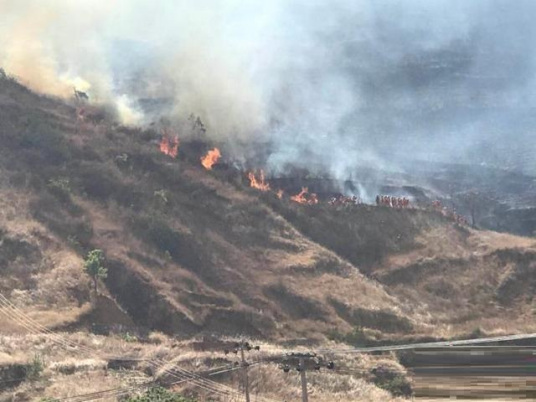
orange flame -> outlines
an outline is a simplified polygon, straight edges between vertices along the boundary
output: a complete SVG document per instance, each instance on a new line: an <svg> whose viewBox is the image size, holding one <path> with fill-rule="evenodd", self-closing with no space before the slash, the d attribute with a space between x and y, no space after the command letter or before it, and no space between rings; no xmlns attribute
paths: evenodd
<svg viewBox="0 0 536 402"><path fill-rule="evenodd" d="M270 184L265 182L264 171L260 169L260 176L258 182L253 171L248 173L248 177L250 181L250 186L264 192L270 190Z"/></svg>
<svg viewBox="0 0 536 402"><path fill-rule="evenodd" d="M221 155L221 154L218 148L214 148L214 149L208 151L208 152L205 156L201 158L201 164L208 170L212 170L213 165L220 159Z"/></svg>
<svg viewBox="0 0 536 402"><path fill-rule="evenodd" d="M168 137L165 135L162 139L160 143L160 151L166 155L170 156L171 157L176 158L178 154L179 141L178 136L175 136L173 140L170 141Z"/></svg>
<svg viewBox="0 0 536 402"><path fill-rule="evenodd" d="M290 197L291 200L298 203L302 204L306 204L307 203L307 199L305 196L308 192L308 188L303 186L301 192L296 195Z"/></svg>
<svg viewBox="0 0 536 402"><path fill-rule="evenodd" d="M282 199L283 197L284 191L281 189L279 189L276 194L279 199Z"/></svg>
<svg viewBox="0 0 536 402"><path fill-rule="evenodd" d="M308 188L307 187L303 187L301 191L301 192L296 195L290 197L291 200L298 203L302 204L311 205L315 205L319 203L319 201L316 194L314 193L309 194L308 192Z"/></svg>

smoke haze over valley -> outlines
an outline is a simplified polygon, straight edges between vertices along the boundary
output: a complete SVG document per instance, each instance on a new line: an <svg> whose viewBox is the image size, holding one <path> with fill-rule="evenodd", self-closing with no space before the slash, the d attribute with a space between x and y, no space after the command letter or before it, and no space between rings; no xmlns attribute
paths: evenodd
<svg viewBox="0 0 536 402"><path fill-rule="evenodd" d="M245 401L301 401L322 402L436 400L458 398L535 398L534 355L536 335L536 33L536 0L0 0L0 401Z"/></svg>
<svg viewBox="0 0 536 402"><path fill-rule="evenodd" d="M536 84L534 50L536 4L532 1L483 0L470 2L453 0L369 1L342 0L319 2L295 0L260 2L249 0L160 1L128 0L106 1L62 1L1 0L0 65L39 92L70 97L74 86L89 93L92 98L113 104L125 123L147 124L164 115L178 124L194 112L206 123L208 135L230 144L260 142L271 144L266 166L274 175L283 173L287 164L319 167L338 179L346 179L357 166L412 170L408 161L422 160L493 165L534 174L534 113ZM164 99L164 106L157 111L144 109L141 100Z"/></svg>

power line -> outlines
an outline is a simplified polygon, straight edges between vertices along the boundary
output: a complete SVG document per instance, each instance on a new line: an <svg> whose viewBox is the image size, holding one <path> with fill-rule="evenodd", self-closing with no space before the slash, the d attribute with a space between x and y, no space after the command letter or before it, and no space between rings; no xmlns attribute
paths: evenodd
<svg viewBox="0 0 536 402"><path fill-rule="evenodd" d="M94 349L90 348L71 342L47 329L34 321L23 313L6 298L0 294L0 304L12 311L11 315L6 313L5 310L0 310L11 319L16 321L20 325L31 332L40 334L44 333L50 336L54 342L58 343L65 347L69 347L78 348L90 353L95 353ZM148 361L148 363L161 369L164 363L157 364L156 362ZM178 379L177 375L169 370L163 370ZM189 373L181 369L183 375L189 375Z"/></svg>
<svg viewBox="0 0 536 402"><path fill-rule="evenodd" d="M0 307L3 306L6 310L0 308L0 312L32 333L49 335L52 340L65 348L77 348L93 354L97 350L70 341L39 324L25 314L12 303L4 296L0 293ZM163 372L175 378L179 379L179 382L189 382L198 387L207 391L229 396L234 395L240 395L240 393L232 388L227 386L200 376L195 373L182 369L177 366L171 369L164 368L165 364L170 364L160 359L154 359L152 360L144 360L150 365L157 369L163 369ZM261 397L261 400L270 400L266 398Z"/></svg>
<svg viewBox="0 0 536 402"><path fill-rule="evenodd" d="M439 347L446 347L472 345L510 341L532 339L536 339L536 333L530 334L521 334L496 337L481 338L453 341L445 341L421 343L387 346L369 347L356 348L340 349L322 349L318 350L318 353L330 353L337 354L341 353L345 354L350 353L364 353L390 351L421 349Z"/></svg>
<svg viewBox="0 0 536 402"><path fill-rule="evenodd" d="M26 315L4 296L0 293L0 305L7 309L8 311L0 309L3 314L23 327L32 333L37 334L44 334L49 335L54 342L66 348L77 348L93 354L97 350L77 344L67 340L63 337L54 333L45 327L39 324ZM178 379L186 378L195 385L203 389L216 393L230 395L234 394L239 395L237 391L227 386L198 376L186 370L176 367L175 368L179 373L164 368L164 372ZM158 358L153 360L145 360L156 369L163 368L166 363Z"/></svg>
<svg viewBox="0 0 536 402"><path fill-rule="evenodd" d="M115 397L120 396L135 390L140 390L144 388L148 388L152 386L158 384L154 381L150 381L145 383L128 387L120 387L84 394L77 395L70 397L58 399L59 402L83 402L92 401L105 398L111 397ZM241 367L232 367L232 368L214 373L207 373L209 376L233 371L241 369ZM182 379L184 380L177 381L170 384L170 386L177 385L184 383L188 381L187 379Z"/></svg>

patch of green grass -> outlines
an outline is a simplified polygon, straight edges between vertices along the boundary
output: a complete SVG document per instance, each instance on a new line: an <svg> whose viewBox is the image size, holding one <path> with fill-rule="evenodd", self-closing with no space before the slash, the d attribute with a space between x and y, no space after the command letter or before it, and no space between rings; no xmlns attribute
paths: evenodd
<svg viewBox="0 0 536 402"><path fill-rule="evenodd" d="M401 373L395 371L388 367L380 366L371 370L371 374L373 375L373 381L375 385L389 392L396 397L410 397L413 393L411 385L405 376Z"/></svg>
<svg viewBox="0 0 536 402"><path fill-rule="evenodd" d="M197 402L197 400L174 393L168 391L163 388L157 387L159 388L153 388L149 390L142 396L128 398L125 402Z"/></svg>
<svg viewBox="0 0 536 402"><path fill-rule="evenodd" d="M60 201L65 202L70 201L71 193L71 189L69 179L63 178L57 178L55 179L50 179L48 183L48 188L51 194L57 197Z"/></svg>
<svg viewBox="0 0 536 402"><path fill-rule="evenodd" d="M138 342L138 338L136 336L132 335L128 332L126 332L126 333L122 335L122 339L126 342L129 343L133 343Z"/></svg>
<svg viewBox="0 0 536 402"><path fill-rule="evenodd" d="M32 381L39 379L45 367L44 359L43 359L41 355L35 354L33 359L30 363L26 365L26 378Z"/></svg>
<svg viewBox="0 0 536 402"><path fill-rule="evenodd" d="M332 330L328 335L329 339L333 340L351 345L355 347L365 347L370 345L372 340L367 336L362 327L355 327L353 330L345 334L343 334L336 330Z"/></svg>

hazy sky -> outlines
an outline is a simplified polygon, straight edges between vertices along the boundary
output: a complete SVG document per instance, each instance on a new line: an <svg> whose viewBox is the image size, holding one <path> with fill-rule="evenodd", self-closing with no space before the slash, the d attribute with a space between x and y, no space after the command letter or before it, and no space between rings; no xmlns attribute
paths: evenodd
<svg viewBox="0 0 536 402"><path fill-rule="evenodd" d="M128 121L144 121L135 104L138 96L169 97L175 100L170 113L179 120L193 112L202 116L214 138L230 140L259 139L272 141L274 151L268 166L277 172L288 163L318 163L343 179L358 164L396 167L396 157L452 161L486 162L536 172L532 156L536 150L533 111L536 104L535 60L536 0L278 0L264 1L242 0L92 0L0 0L0 65L40 91L67 96L74 85L87 89L93 97L117 103Z"/></svg>

